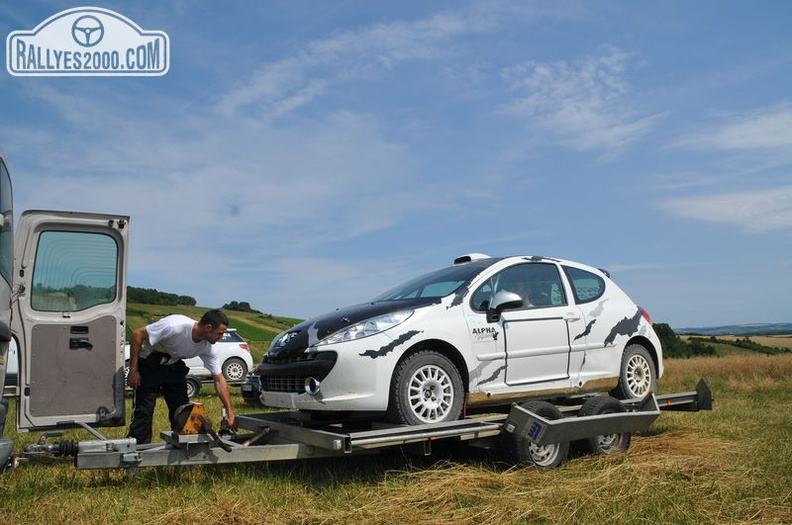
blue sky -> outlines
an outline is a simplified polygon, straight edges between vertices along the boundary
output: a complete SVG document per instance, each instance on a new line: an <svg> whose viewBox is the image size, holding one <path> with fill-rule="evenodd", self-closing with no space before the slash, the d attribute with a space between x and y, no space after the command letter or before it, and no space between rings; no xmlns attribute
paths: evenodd
<svg viewBox="0 0 792 525"><path fill-rule="evenodd" d="M266 2L148 1L91 4L120 12L147 30L164 30L170 37L171 65L166 76L149 78L17 77L0 73L0 143L15 177L16 209L45 208L121 213L132 216L128 284L193 296L205 307L243 300L264 312L304 318L367 299L417 274L446 265L462 253L553 255L609 269L615 281L658 321L681 327L760 322L792 322L792 17L792 4L785 1L541 2L521 1L439 2L289 1ZM0 4L1 34L31 29L51 15L81 3L32 1Z"/></svg>

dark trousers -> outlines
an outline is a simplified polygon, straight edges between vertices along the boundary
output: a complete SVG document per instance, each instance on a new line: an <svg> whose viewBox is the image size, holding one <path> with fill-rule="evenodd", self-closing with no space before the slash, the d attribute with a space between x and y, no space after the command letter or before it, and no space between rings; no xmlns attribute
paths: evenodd
<svg viewBox="0 0 792 525"><path fill-rule="evenodd" d="M186 376L189 370L182 360L170 365L161 365L164 354L153 351L147 358L139 360L138 368L140 373L141 379L140 385L134 390L133 405L133 416L130 426L128 436L136 439L138 444L146 444L151 442L152 436L152 423L157 397L162 394L167 404L171 430L175 430L174 414L177 408L188 403Z"/></svg>

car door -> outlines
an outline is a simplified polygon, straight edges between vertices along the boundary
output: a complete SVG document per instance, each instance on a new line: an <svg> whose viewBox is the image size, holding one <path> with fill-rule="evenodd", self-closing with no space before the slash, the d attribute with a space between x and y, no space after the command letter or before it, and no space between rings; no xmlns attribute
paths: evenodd
<svg viewBox="0 0 792 525"><path fill-rule="evenodd" d="M506 384L517 385L561 380L569 378L570 331L582 321L582 315L576 306L569 304L559 271L555 264L547 262L539 262L515 265L501 272L497 277L495 292L508 291L519 294L523 299L523 308L504 311L500 321L503 327L506 353Z"/></svg>
<svg viewBox="0 0 792 525"><path fill-rule="evenodd" d="M126 260L129 218L125 216L69 212L29 211L21 215L15 238L13 316L12 327L20 348L19 395L17 423L20 430L72 427L83 423L95 426L117 426L125 424L123 343L125 338Z"/></svg>

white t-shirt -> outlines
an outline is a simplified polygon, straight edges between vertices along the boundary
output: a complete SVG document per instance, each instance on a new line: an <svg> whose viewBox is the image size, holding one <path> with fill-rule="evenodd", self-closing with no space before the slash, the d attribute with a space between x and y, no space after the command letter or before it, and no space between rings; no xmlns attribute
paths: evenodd
<svg viewBox="0 0 792 525"><path fill-rule="evenodd" d="M167 364L172 364L181 359L186 359L194 357L200 357L205 366L213 376L222 373L219 359L211 344L207 341L194 342L192 338L192 331L195 321L185 315L175 314L163 318L151 324L146 327L149 337L148 342L144 340L140 357L147 357L153 351L164 353L170 357Z"/></svg>

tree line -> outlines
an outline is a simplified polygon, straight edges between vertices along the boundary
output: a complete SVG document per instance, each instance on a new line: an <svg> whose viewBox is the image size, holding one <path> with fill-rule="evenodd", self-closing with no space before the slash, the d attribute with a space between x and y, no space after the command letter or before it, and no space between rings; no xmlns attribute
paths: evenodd
<svg viewBox="0 0 792 525"><path fill-rule="evenodd" d="M713 335L709 337L690 337L687 341L680 338L667 323L654 323L653 327L661 342L664 356L673 358L677 357L686 358L698 356L713 356L718 354L714 344L724 344L769 355L792 352L791 348L778 348L760 344L751 340L747 335L742 339L719 339Z"/></svg>
<svg viewBox="0 0 792 525"><path fill-rule="evenodd" d="M176 305L195 306L197 303L196 299L190 296L176 294L159 291L155 289L145 288L139 288L127 286L127 301L133 303L137 303L155 305L167 305L172 306Z"/></svg>
<svg viewBox="0 0 792 525"><path fill-rule="evenodd" d="M715 347L710 344L706 344L703 340L695 339L688 341L682 340L667 323L654 323L653 327L662 344L663 354L664 358L687 358L697 356L711 356L716 355Z"/></svg>
<svg viewBox="0 0 792 525"><path fill-rule="evenodd" d="M197 302L194 297L159 291L155 289L145 288L140 288L129 286L127 288L127 298L128 302L133 303L156 305L179 306L196 306ZM249 303L245 301L232 301L225 304L220 308L227 310L262 314L259 310L253 309Z"/></svg>

